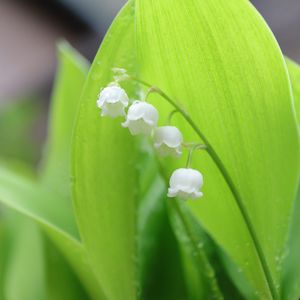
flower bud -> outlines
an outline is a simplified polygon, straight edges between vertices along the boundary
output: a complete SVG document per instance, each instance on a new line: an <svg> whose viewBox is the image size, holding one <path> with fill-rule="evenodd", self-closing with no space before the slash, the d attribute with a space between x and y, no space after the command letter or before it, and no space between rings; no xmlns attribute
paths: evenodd
<svg viewBox="0 0 300 300"><path fill-rule="evenodd" d="M109 116L113 118L115 118L119 116L124 116L125 114L125 109L128 105L129 100L127 95L124 89L123 89L119 86L115 84L111 84L103 89L100 93L99 97L97 101L97 106L102 109L101 116Z"/></svg>
<svg viewBox="0 0 300 300"><path fill-rule="evenodd" d="M183 141L183 137L181 133L177 127L173 126L163 126L155 129L154 136L153 135L154 142L154 146L157 150L160 155L164 156L171 155L175 157L179 157L182 153L181 149L181 145Z"/></svg>
<svg viewBox="0 0 300 300"><path fill-rule="evenodd" d="M187 168L181 168L174 171L171 177L169 182L170 186L168 190L168 197L178 197L184 199L195 199L203 196L203 194L200 190L203 184L203 178L202 174L198 171L193 169Z"/></svg>
<svg viewBox="0 0 300 300"><path fill-rule="evenodd" d="M116 82L125 81L123 80L128 80L130 78L128 74L127 75L127 70L122 68L120 68L114 67L116 68L112 68L112 70L114 74L114 79Z"/></svg>
<svg viewBox="0 0 300 300"><path fill-rule="evenodd" d="M153 129L157 126L158 118L158 112L155 107L148 103L147 102L135 101L129 108L127 115L126 121L121 125L124 127L128 127L131 134L134 135L142 134L146 135L150 135Z"/></svg>

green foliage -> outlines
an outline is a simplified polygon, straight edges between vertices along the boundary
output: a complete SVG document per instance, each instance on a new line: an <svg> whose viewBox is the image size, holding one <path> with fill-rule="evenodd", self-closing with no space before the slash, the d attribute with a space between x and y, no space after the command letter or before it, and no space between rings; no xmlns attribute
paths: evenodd
<svg viewBox="0 0 300 300"><path fill-rule="evenodd" d="M283 267L283 285L282 287L283 291L282 295L284 299L288 299L290 300L295 299L299 299L300 293L300 262L299 258L300 248L300 221L299 217L300 211L300 187L298 184L298 191L296 196L290 229L288 242L286 248L286 255ZM286 60L294 95L295 108L297 117L298 127L300 124L300 80L300 66L294 62L289 59Z"/></svg>
<svg viewBox="0 0 300 300"><path fill-rule="evenodd" d="M5 221L4 222L3 217L1 217L0 220L0 299L4 299L4 287L5 275L5 271L7 260L7 256L9 249L9 237L7 231L7 225Z"/></svg>
<svg viewBox="0 0 300 300"><path fill-rule="evenodd" d="M300 293L300 264L299 260L300 242L299 236L300 230L300 223L299 219L300 207L300 190L298 187L298 192L296 197L293 216L291 226L290 234L288 242L286 251L286 255L284 263L283 274L283 295L282 293L283 299L293 300L291 299L299 299Z"/></svg>
<svg viewBox="0 0 300 300"><path fill-rule="evenodd" d="M76 115L78 108L82 90L87 74L89 67L89 63L65 42L59 44L58 50L60 64L59 64L52 98L48 130L48 135L44 158L42 165L41 180L43 184L57 191L70 203L70 184L69 180L70 176L71 162L70 158L72 133Z"/></svg>
<svg viewBox="0 0 300 300"><path fill-rule="evenodd" d="M202 171L205 177L204 197L202 201L190 202L189 206L207 230L239 266L253 287L253 294L261 298L272 298L272 289L280 285L280 267L288 226L289 217L294 196L299 168L299 154L298 137L292 111L290 87L282 55L271 33L261 18L247 1L207 1L203 2L191 1L186 2L162 1L137 1L137 44L138 62L141 78L160 88L179 102L208 140L221 160L233 182L258 238L258 243L254 241L249 231L245 217L241 212L237 197L233 197L230 189L212 158L205 153L194 154L193 167ZM200 141L189 125L179 116L174 123L183 131L186 141ZM154 102L166 116L172 108L160 98ZM185 158L165 165L169 171L185 164ZM272 277L268 279L262 260L258 253L258 247L262 247L262 253ZM267 223L265 217L266 211L270 216ZM172 5L172 13L166 13Z"/></svg>
<svg viewBox="0 0 300 300"><path fill-rule="evenodd" d="M43 239L39 228L30 220L20 218L20 216L14 216L13 220L14 224L11 226L13 231L16 231L12 234L11 249L8 259L4 284L4 299L11 300L17 300L21 299L28 300L45 300L46 298L45 259L43 249Z"/></svg>
<svg viewBox="0 0 300 300"><path fill-rule="evenodd" d="M64 299L81 300L90 299L83 288L78 277L76 275L61 253L49 238L44 239L45 247L44 245L46 259L47 293L48 299L53 300L66 300Z"/></svg>
<svg viewBox="0 0 300 300"><path fill-rule="evenodd" d="M291 81L291 84L294 96L294 102L298 125L300 122L300 66L296 63L293 61L289 59L286 59L287 66Z"/></svg>
<svg viewBox="0 0 300 300"><path fill-rule="evenodd" d="M95 273L101 284L108 299L134 299L137 293L136 272L136 257L137 249L135 237L136 233L136 213L135 209L138 197L137 174L137 168L136 163L137 155L134 144L134 140L130 138L129 133L120 127L119 123L109 119L101 119L95 105L95 101L100 88L108 83L111 77L111 68L115 65L122 64L128 69L129 65L124 55L131 47L131 33L130 29L133 25L133 13L131 18L132 5L128 5L112 26L96 57L83 92L82 100L74 136L73 170L74 182L74 206L81 235Z"/></svg>
<svg viewBox="0 0 300 300"><path fill-rule="evenodd" d="M51 165L51 162L55 164L55 160L51 156L55 151L61 155L61 161L68 158L69 147L65 144L62 150L58 151L55 145L59 138L52 137L53 142L53 146L48 143L49 155L44 159L45 171L45 175L41 174L39 182L19 175L1 166L0 175L0 199L2 203L15 210L31 218L39 223L43 228L74 269L81 281L86 287L92 297L98 299L103 299L102 291L92 272L90 267L87 262L85 250L80 242L71 204L70 193L65 192L70 185L68 176L70 164L64 161L58 173ZM79 100L82 86L85 79L86 69L86 65L82 65L83 59L74 51L65 44L60 48L61 64L59 75L61 83L57 83L57 92L54 93L53 105L57 111L67 115L70 110L73 114L68 118L62 118L63 122L71 123L71 125L64 124L65 142L70 141L72 132L72 125L75 118L76 106ZM70 95L66 92L71 85L77 92L77 97L72 99L71 106L65 106L63 95ZM56 178L52 180L47 180L47 176L52 172L51 169L54 170L52 176ZM57 179L61 175L60 186L56 186ZM61 87L64 82L68 83L65 88ZM60 141L63 141L63 136L60 135ZM61 103L62 108L58 107ZM68 195L70 199L66 199Z"/></svg>
<svg viewBox="0 0 300 300"><path fill-rule="evenodd" d="M41 104L35 97L29 98L25 97L11 104L0 105L0 134L1 138L0 143L0 157L5 159L7 161L14 161L14 165L23 161L28 164L31 163L36 162L40 149L38 143L34 137L34 126L36 126L39 114L42 112L41 108ZM20 147L21 144L24 147Z"/></svg>
<svg viewBox="0 0 300 300"><path fill-rule="evenodd" d="M214 270L211 266L204 248L207 239L205 234L193 219L186 207L179 202L175 202L169 205L169 211L175 233L181 246L182 259L185 272L185 278L188 289L188 299L205 299L209 298L214 299L223 299L223 297L217 282Z"/></svg>
<svg viewBox="0 0 300 300"><path fill-rule="evenodd" d="M0 222L0 298L29 300L90 299L111 300L158 299L298 299L300 294L299 252L300 246L298 217L300 198L295 196L299 178L299 134L296 120L300 114L299 66L287 59L287 66L275 39L263 20L248 1L232 0L183 1L163 0L130 0L117 16L103 41L90 69L88 63L65 42L59 45L59 64L52 99L45 152L36 178L33 165L29 170L12 161L22 159L32 163L36 155L23 138L36 114L34 104L23 110L19 105L1 112L0 132L9 137L0 151L0 202L18 214L1 209ZM112 67L124 67L131 76L146 82L145 86L155 85L164 92L150 95L148 99L160 112L160 125L164 125L175 103L181 112L173 116L172 121L182 132L186 142L206 143L207 149L194 151L192 167L204 174L204 197L199 201L184 202L167 198L167 182L172 170L186 165L187 149L181 159L157 159L149 138L134 137L120 125L121 119L100 118L96 103L99 91L113 80ZM132 78L121 83L131 99L141 99L145 92L143 85ZM24 156L21 149L28 149Z"/></svg>

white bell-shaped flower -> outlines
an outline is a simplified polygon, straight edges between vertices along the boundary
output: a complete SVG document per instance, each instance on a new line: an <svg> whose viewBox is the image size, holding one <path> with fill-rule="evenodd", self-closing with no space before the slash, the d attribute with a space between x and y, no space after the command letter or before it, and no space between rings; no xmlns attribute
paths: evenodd
<svg viewBox="0 0 300 300"><path fill-rule="evenodd" d="M203 184L203 178L202 174L198 171L190 168L180 168L175 170L171 176L169 184L170 184L168 191L168 197L178 197L184 199L195 199L203 196L203 194L200 190Z"/></svg>
<svg viewBox="0 0 300 300"><path fill-rule="evenodd" d="M149 103L140 101L135 101L129 108L127 115L126 121L121 125L124 127L128 127L131 134L136 135L141 134L150 135L152 131L157 125L158 119L159 117L157 109Z"/></svg>
<svg viewBox="0 0 300 300"><path fill-rule="evenodd" d="M124 116L125 114L125 109L128 105L129 100L125 90L116 84L110 84L110 85L104 88L100 93L99 97L97 101L97 106L102 109L101 114L101 116L109 116L113 118L115 118L119 116Z"/></svg>
<svg viewBox="0 0 300 300"><path fill-rule="evenodd" d="M177 157L181 155L182 154L181 147L183 141L183 137L181 133L177 127L173 126L163 126L155 129L153 138L154 140L154 146L157 150L160 155L163 156L171 155L175 157Z"/></svg>

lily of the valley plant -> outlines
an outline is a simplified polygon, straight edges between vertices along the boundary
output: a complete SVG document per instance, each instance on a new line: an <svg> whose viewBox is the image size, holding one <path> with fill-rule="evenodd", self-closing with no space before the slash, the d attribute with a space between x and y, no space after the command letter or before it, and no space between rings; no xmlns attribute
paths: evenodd
<svg viewBox="0 0 300 300"><path fill-rule="evenodd" d="M153 135L154 145L160 155L164 156L171 155L177 157L182 154L181 148L183 144L183 138L182 134L178 128L174 126L165 126L157 127L159 116L157 109L152 105L146 102L147 98L151 92L161 92L154 87L151 87L143 101L134 100L128 110L126 120L121 126L128 127L131 134L134 135L142 134L147 135ZM174 171L170 179L170 186L168 192L168 197L179 197L183 199L195 199L204 195L199 191L203 184L203 179L202 175L199 171L189 168L192 152L195 148L201 146L191 144L187 164L187 168L181 168ZM101 116L109 116L114 118L118 116L125 116L125 109L128 105L128 96L124 90L120 87L117 81L111 83L101 91L97 103L98 107L102 109ZM115 77L119 79L130 79L130 75L126 74L126 70L119 68L114 68L115 72L122 74L122 78L118 75ZM176 105L176 111L182 112ZM170 117L176 112L172 111L169 118L170 122ZM168 102L168 97L165 98Z"/></svg>
<svg viewBox="0 0 300 300"><path fill-rule="evenodd" d="M33 118L34 113L24 117L25 110L16 105L0 112L0 131L21 138L9 139L0 148L0 199L2 203L0 221L0 299L11 300L82 299L125 300L239 299L296 300L300 298L300 220L299 173L300 67L282 54L277 42L263 19L248 1L234 0L172 1L130 0L115 18L91 66L66 42L59 45L59 63L51 107L46 145L39 165L16 162L15 149L28 149L28 141L22 138L28 119Z"/></svg>

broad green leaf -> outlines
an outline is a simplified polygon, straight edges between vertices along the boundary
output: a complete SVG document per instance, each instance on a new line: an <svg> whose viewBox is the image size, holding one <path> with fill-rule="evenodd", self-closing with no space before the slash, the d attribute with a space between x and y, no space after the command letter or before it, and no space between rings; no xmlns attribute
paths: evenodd
<svg viewBox="0 0 300 300"><path fill-rule="evenodd" d="M299 185L294 205L294 209L292 217L292 221L289 234L289 239L287 244L286 255L284 262L283 269L283 291L282 298L288 300L299 299L300 295L300 262L299 258L300 248L300 221L299 217L300 209L300 185ZM296 63L289 59L286 59L288 69L290 77L294 95L295 108L299 127L300 129L300 66Z"/></svg>
<svg viewBox="0 0 300 300"><path fill-rule="evenodd" d="M164 199L165 195L165 186L161 178L157 174L157 164L149 154L144 155L140 153L136 156L132 150L135 142L142 148L139 140L132 137L120 127L120 123L115 120L100 119L95 103L100 88L104 86L112 79L111 68L120 65L124 66L129 70L134 53L131 49L134 45L133 36L134 20L130 2L117 18L100 49L99 53L96 57L89 76L83 97L74 144L75 148L74 159L75 205L82 235L101 284L105 286L107 295L113 299L128 299L136 296L131 292L133 279L129 277L128 272L134 267L132 259L138 259L139 271L134 280L139 280L142 299L164 299L168 297L175 299L181 299L185 297L182 273L179 263L179 256L176 242L167 222ZM131 226L137 226L137 252L132 247L135 237L127 232ZM135 200L131 193L140 188L139 197ZM139 180L134 180L136 166L140 175ZM128 286L120 286L120 282L124 283ZM131 86L126 90L130 92ZM121 264L118 259L123 259Z"/></svg>
<svg viewBox="0 0 300 300"><path fill-rule="evenodd" d="M41 232L37 225L30 220L24 219L17 216L13 218L13 227L12 242L10 253L6 267L4 287L4 298L7 300L17 300L21 299L26 300L46 300L46 293L45 261L43 239Z"/></svg>
<svg viewBox="0 0 300 300"><path fill-rule="evenodd" d="M299 64L298 64L290 59L286 58L287 68L288 66L288 71L290 76L292 88L294 96L295 109L297 118L298 124L300 124L300 68Z"/></svg>
<svg viewBox="0 0 300 300"><path fill-rule="evenodd" d="M292 106L290 86L282 55L277 44L265 23L248 1L240 1L210 0L201 2L192 0L182 1L165 0L161 1L140 0L136 2L136 19L138 64L141 79L160 88L182 106L194 123L197 131L201 131L210 144L209 150L214 149L214 159L205 151L194 153L192 167L199 169L204 174L205 182L203 199L188 204L195 216L197 216L205 228L239 266L253 288L253 297L268 299L276 298L280 284L280 269L281 261L299 169L299 149L297 132ZM200 136L182 117L178 116L172 120L183 132L186 141L201 142ZM157 96L153 102L161 112L161 119L165 120L172 107L163 99ZM186 155L180 160L174 161L168 160L167 168L169 172L178 167L184 167L186 159ZM222 170L226 170L225 178L216 164L216 159Z"/></svg>
<svg viewBox="0 0 300 300"><path fill-rule="evenodd" d="M235 293L234 299L251 299L253 294L252 288L249 284L245 277L245 274L241 272L241 270L233 261L224 251L223 249L215 245L216 251L216 255L217 259L214 262L214 266L218 265L217 277L218 277L221 286L222 292L229 297L233 297L234 293Z"/></svg>
<svg viewBox="0 0 300 300"><path fill-rule="evenodd" d="M74 121L78 110L81 93L88 71L89 65L81 55L66 42L61 42L58 47L59 64L53 93L51 103L51 109L49 121L47 143L41 176L42 183L46 185L60 194L70 202L70 177L71 143Z"/></svg>
<svg viewBox="0 0 300 300"><path fill-rule="evenodd" d="M133 53L132 49L134 24L133 20L134 12L132 2L130 2L119 15L108 32L92 65L83 94L74 136L74 142L73 165L75 210L81 235L95 273L100 282L107 297L112 300L121 299L137 299L137 267L136 258L137 254L136 237L136 211L138 191L137 166L137 155L134 142L127 130L121 127L121 119L100 118L96 105L97 96L101 88L108 84L112 78L111 68L120 65L130 69Z"/></svg>

